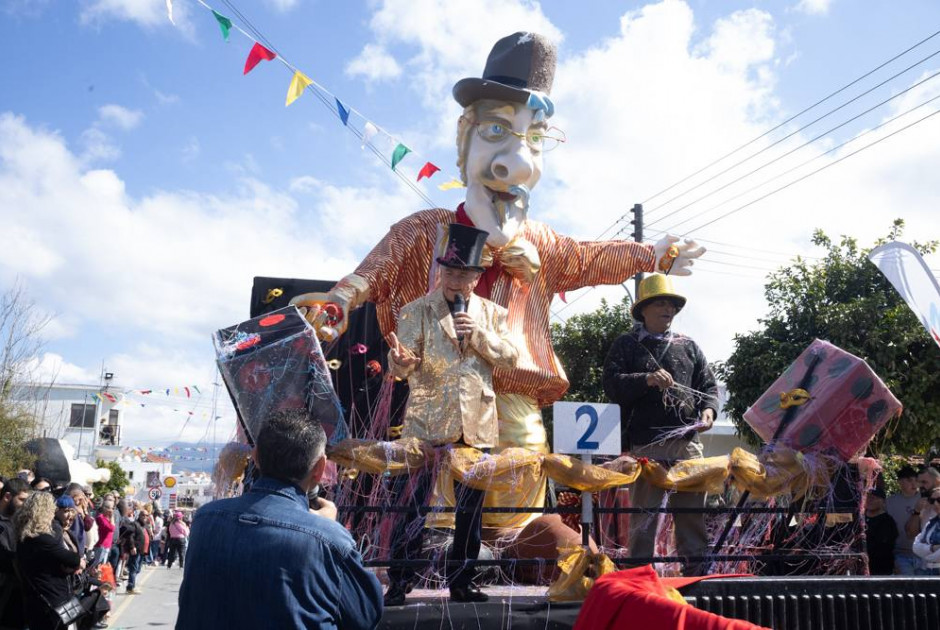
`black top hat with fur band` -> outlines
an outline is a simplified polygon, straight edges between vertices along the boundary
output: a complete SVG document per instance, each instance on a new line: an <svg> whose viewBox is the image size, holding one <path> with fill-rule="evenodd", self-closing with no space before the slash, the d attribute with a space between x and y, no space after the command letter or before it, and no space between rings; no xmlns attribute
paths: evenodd
<svg viewBox="0 0 940 630"><path fill-rule="evenodd" d="M443 252L436 260L440 265L457 269L467 269L481 272L485 270L481 265L483 250L488 236L487 232L470 226L454 223L449 225L445 247Z"/></svg>
<svg viewBox="0 0 940 630"><path fill-rule="evenodd" d="M453 96L463 108L478 100L491 99L528 104L533 92L548 95L551 90L555 71L557 54L555 45L543 35L527 32L517 32L498 41L490 52L481 78L465 78L457 82L453 89ZM547 110L546 115L550 116L552 112Z"/></svg>

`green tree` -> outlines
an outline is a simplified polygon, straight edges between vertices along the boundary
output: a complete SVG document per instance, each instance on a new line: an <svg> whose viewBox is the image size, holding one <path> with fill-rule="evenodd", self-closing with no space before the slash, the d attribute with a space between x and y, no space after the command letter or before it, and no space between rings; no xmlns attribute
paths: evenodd
<svg viewBox="0 0 940 630"><path fill-rule="evenodd" d="M760 441L743 420L743 413L815 338L823 339L865 360L904 406L903 415L877 436L870 449L877 454L910 454L927 451L940 434L940 350L892 286L867 258L870 248L860 248L856 239L844 236L837 242L818 230L813 235L813 243L826 249L826 256L814 263L797 257L793 264L772 274L764 290L770 313L760 321L761 330L735 336L735 349L727 361L717 365L718 376L728 385L729 398L726 408L742 437L756 444ZM876 245L900 238L904 222L898 218L885 239L879 240ZM911 244L922 253L935 252L937 241Z"/></svg>
<svg viewBox="0 0 940 630"><path fill-rule="evenodd" d="M115 461L105 462L99 458L96 462L96 468L107 468L112 472L109 481L104 483L97 483L93 484L93 490L96 497L100 497L109 492L119 492L123 497L126 488L130 485L130 481L127 476L123 468Z"/></svg>
<svg viewBox="0 0 940 630"><path fill-rule="evenodd" d="M32 372L36 365L43 346L41 331L49 323L49 317L40 314L34 303L30 300L23 287L18 283L0 295L0 474L11 475L20 469L32 467L35 459L22 448L26 441L35 436L38 416L41 405L35 393L37 389L29 387L33 382Z"/></svg>
<svg viewBox="0 0 940 630"><path fill-rule="evenodd" d="M630 311L632 300L628 294L619 303L611 305L604 299L596 311L571 316L564 324L553 323L551 329L553 345L570 382L570 388L562 400L571 401L606 402L607 398L603 390L603 363L608 351L617 337L631 330L634 324ZM551 432L551 409L543 410L546 427Z"/></svg>

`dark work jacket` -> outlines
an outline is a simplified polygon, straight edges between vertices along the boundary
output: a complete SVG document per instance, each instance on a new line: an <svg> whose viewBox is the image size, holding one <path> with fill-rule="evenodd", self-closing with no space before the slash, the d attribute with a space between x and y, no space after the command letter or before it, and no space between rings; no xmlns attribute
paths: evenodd
<svg viewBox="0 0 940 630"><path fill-rule="evenodd" d="M658 441L664 432L695 424L704 410L708 408L718 411L717 386L713 375L701 350L692 339L676 333L667 333L661 340L647 334L640 341L642 326L629 333L622 335L615 340L605 360L603 382L605 392L612 402L620 405L622 441L624 450ZM670 396L677 399L676 404L665 406L661 389L647 385L646 376L661 368L671 374L675 382L703 393L704 397L697 400L692 394L670 390ZM690 432L683 438L692 439L696 433Z"/></svg>
<svg viewBox="0 0 940 630"><path fill-rule="evenodd" d="M145 553L146 543L146 535L143 527L134 519L125 518L122 522L120 532L121 551L129 553L132 548L136 548L139 555Z"/></svg>
<svg viewBox="0 0 940 630"><path fill-rule="evenodd" d="M23 596L21 586L14 570L14 562L16 555L16 539L15 528L12 520L4 516L0 516L0 628L24 628L26 624L23 613Z"/></svg>
<svg viewBox="0 0 940 630"><path fill-rule="evenodd" d="M60 535L41 534L37 537L28 538L18 543L16 552L17 564L24 581L23 589L27 622L31 630L42 630L46 628L56 628L57 618L51 613L50 606L55 607L67 601L73 595L69 577L80 565L80 555L66 549Z"/></svg>
<svg viewBox="0 0 940 630"><path fill-rule="evenodd" d="M894 571L894 548L898 533L897 525L889 513L884 512L873 517L866 516L866 543L869 560L870 575L892 575Z"/></svg>

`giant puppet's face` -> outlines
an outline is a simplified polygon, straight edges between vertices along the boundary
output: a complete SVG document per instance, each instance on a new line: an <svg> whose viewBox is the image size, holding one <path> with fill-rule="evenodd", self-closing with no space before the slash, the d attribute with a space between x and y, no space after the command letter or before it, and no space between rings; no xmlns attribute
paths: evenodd
<svg viewBox="0 0 940 630"><path fill-rule="evenodd" d="M486 100L474 103L460 120L459 142L461 154L459 163L467 186L465 210L476 227L490 233L486 243L494 247L501 247L510 241L527 217L529 194L540 179L543 161L541 150L532 147L539 134L546 132L547 125L537 111L516 103Z"/></svg>

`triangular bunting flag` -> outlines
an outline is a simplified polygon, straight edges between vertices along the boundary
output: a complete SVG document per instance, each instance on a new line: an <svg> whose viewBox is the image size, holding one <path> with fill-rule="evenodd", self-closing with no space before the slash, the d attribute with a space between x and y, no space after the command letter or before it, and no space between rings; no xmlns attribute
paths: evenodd
<svg viewBox="0 0 940 630"><path fill-rule="evenodd" d="M246 61L243 74L247 74L262 60L272 60L276 58L276 53L269 50L259 43L256 42L250 51Z"/></svg>
<svg viewBox="0 0 940 630"><path fill-rule="evenodd" d="M230 31L232 28L232 23L230 19L218 13L214 10L211 11L213 15L219 24L221 30L225 41L229 40Z"/></svg>
<svg viewBox="0 0 940 630"><path fill-rule="evenodd" d="M302 95L304 91L313 81L301 72L296 70L292 79L287 93L286 106L290 105Z"/></svg>
<svg viewBox="0 0 940 630"><path fill-rule="evenodd" d="M338 98L335 98L336 102L339 116L344 125L344 126L348 126L349 110L345 108Z"/></svg>
<svg viewBox="0 0 940 630"><path fill-rule="evenodd" d="M192 385L192 389L194 389L197 393L201 395L201 392L197 385Z"/></svg>
<svg viewBox="0 0 940 630"><path fill-rule="evenodd" d="M189 387L184 387L185 393L187 398L191 397L191 395Z"/></svg>
<svg viewBox="0 0 940 630"><path fill-rule="evenodd" d="M420 170L416 181L420 181L421 179L425 177L429 178L433 176L433 174L439 171L439 167L436 166L430 162L427 162Z"/></svg>
<svg viewBox="0 0 940 630"><path fill-rule="evenodd" d="M369 142L370 144L371 139L375 137L378 133L378 129L370 122L366 122L363 129L362 136L362 141L361 145L363 149Z"/></svg>
<svg viewBox="0 0 940 630"><path fill-rule="evenodd" d="M395 148L392 155L391 164L391 169L394 171L397 165L411 150L403 144L399 143Z"/></svg>
<svg viewBox="0 0 940 630"><path fill-rule="evenodd" d="M438 186L439 190L443 191L465 187L463 183L459 180L455 178L449 181Z"/></svg>

